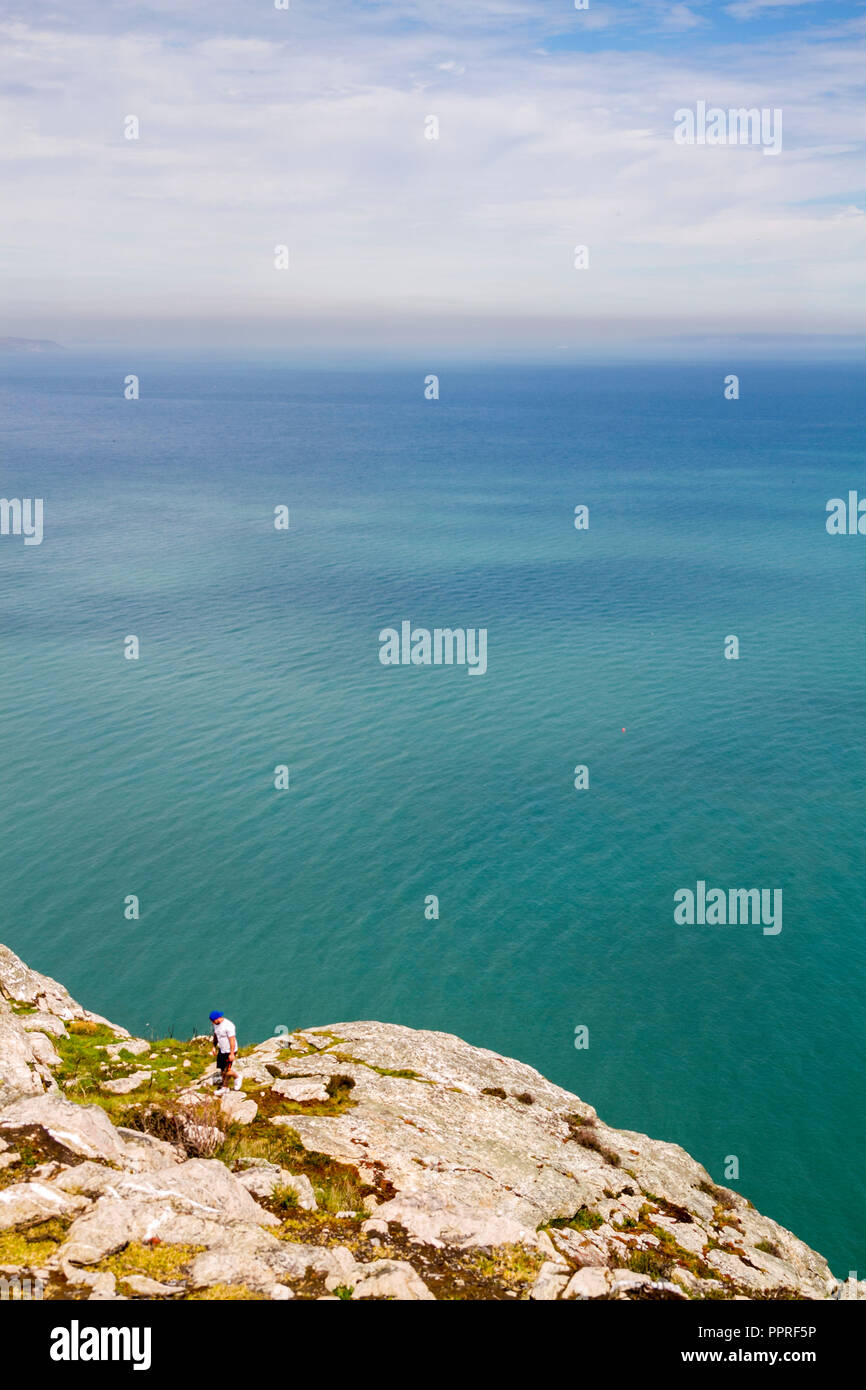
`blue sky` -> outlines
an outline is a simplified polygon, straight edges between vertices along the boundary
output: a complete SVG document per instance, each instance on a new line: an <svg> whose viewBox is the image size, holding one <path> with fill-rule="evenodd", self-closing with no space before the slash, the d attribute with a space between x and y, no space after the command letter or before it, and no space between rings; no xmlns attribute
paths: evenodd
<svg viewBox="0 0 866 1390"><path fill-rule="evenodd" d="M855 349L866 340L866 5L825 0L690 0L594 0L580 12L570 0L381 0L380 4L293 0L289 11L276 11L272 0L161 0L38 7L7 0L0 21L0 113L5 200L2 335L46 336L68 343L286 348L308 343L349 350L504 352L512 356L636 351L728 341L790 343L797 351ZM778 158L753 147L676 145L674 111L707 105L782 110L784 139ZM276 245L289 246L289 271L274 268ZM139 140L124 139L125 117L139 118ZM589 247L588 269L574 269L576 245ZM439 119L439 140L424 138L429 115Z"/></svg>

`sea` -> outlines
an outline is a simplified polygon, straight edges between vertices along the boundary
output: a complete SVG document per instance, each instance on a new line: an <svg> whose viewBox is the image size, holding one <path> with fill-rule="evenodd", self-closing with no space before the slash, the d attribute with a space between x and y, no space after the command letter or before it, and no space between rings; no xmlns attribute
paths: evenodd
<svg viewBox="0 0 866 1390"><path fill-rule="evenodd" d="M858 364L719 362L544 366L400 365L307 369L277 357L67 352L0 363L0 495L44 500L42 544L0 535L0 939L94 1010L148 1037L206 1032L211 1008L225 1011L248 1043L283 1029L370 1018L449 1033L530 1064L595 1107L605 1122L676 1143L827 1257L839 1278L866 1267L863 822L866 803L864 629L865 535L827 534L827 501L866 491L866 370ZM380 633L400 626L487 630L487 667L382 664ZM675 921L675 893L710 888L782 890L782 929ZM728 374L739 375L739 398L725 398Z"/></svg>

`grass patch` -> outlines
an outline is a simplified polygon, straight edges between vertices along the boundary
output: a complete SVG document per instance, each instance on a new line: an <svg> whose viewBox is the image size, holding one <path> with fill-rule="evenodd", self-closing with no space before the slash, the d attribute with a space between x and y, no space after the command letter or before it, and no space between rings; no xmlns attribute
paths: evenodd
<svg viewBox="0 0 866 1390"><path fill-rule="evenodd" d="M362 1181L354 1169L316 1151L306 1149L296 1131L289 1126L273 1126L260 1113L250 1126L231 1125L224 1143L215 1155L231 1167L243 1158L262 1159L288 1169L293 1175L305 1175L310 1179L319 1205L326 1213L343 1210L362 1211L364 1196L377 1191L373 1184ZM379 1196L392 1196L393 1192L380 1186Z"/></svg>
<svg viewBox="0 0 866 1390"><path fill-rule="evenodd" d="M671 1256L665 1253L652 1250L634 1251L628 1258L624 1267L635 1273L645 1274L654 1279L666 1279L673 1268L674 1262Z"/></svg>
<svg viewBox="0 0 866 1390"><path fill-rule="evenodd" d="M264 1293L255 1291L243 1285L216 1284L208 1288L191 1292L184 1301L235 1301L249 1300L266 1301L267 1297Z"/></svg>
<svg viewBox="0 0 866 1390"><path fill-rule="evenodd" d="M0 1169L0 1189L28 1180L32 1169L40 1164L41 1159L31 1142L26 1140L15 1141L14 1151L19 1155L15 1162Z"/></svg>
<svg viewBox="0 0 866 1390"><path fill-rule="evenodd" d="M0 1234L0 1265L13 1265L25 1268L38 1267L55 1254L60 1244L65 1240L70 1222L55 1218L32 1226L24 1231L5 1231Z"/></svg>
<svg viewBox="0 0 866 1390"><path fill-rule="evenodd" d="M99 1104L118 1123L125 1123L120 1116L129 1102L128 1097L101 1091L104 1082L128 1076L138 1070L148 1070L152 1076L135 1091L136 1098L169 1095L180 1087L194 1083L210 1068L212 1061L210 1045L206 1039L195 1039L187 1044L171 1037L150 1042L149 1053L132 1054L108 1027L84 1021L81 1028L72 1030L66 1038L52 1039L61 1059L61 1066L54 1072L64 1094L69 1100ZM110 1056L105 1048L116 1044L119 1049L117 1058Z"/></svg>
<svg viewBox="0 0 866 1390"><path fill-rule="evenodd" d="M543 1260L540 1254L521 1245L498 1246L490 1253L479 1253L475 1258L476 1267L483 1278L495 1280L500 1286L520 1294L526 1292L534 1282Z"/></svg>
<svg viewBox="0 0 866 1390"><path fill-rule="evenodd" d="M273 1191L268 1199L268 1206L276 1215L293 1213L299 1209L299 1200L297 1192L292 1188L278 1185Z"/></svg>
<svg viewBox="0 0 866 1390"><path fill-rule="evenodd" d="M393 1069L379 1066L344 1052L329 1052L329 1057L345 1064L352 1064L365 1067L382 1076L410 1080L432 1085L437 1084L412 1069Z"/></svg>
<svg viewBox="0 0 866 1390"><path fill-rule="evenodd" d="M648 1201L642 1205L638 1218L628 1218L619 1229L634 1234L650 1234L658 1240L658 1247L651 1251L630 1250L627 1256L621 1259L614 1255L612 1259L622 1267L630 1269L634 1272L651 1273L650 1265L656 1268L665 1267L665 1274L659 1275L653 1273L652 1277L665 1277L675 1265L686 1269L698 1278L718 1280L724 1277L713 1269L699 1256L681 1246L670 1231L653 1223L652 1216L657 1213L657 1208ZM638 1268L643 1256L656 1257L642 1262L647 1266ZM634 1258L638 1263L631 1263Z"/></svg>
<svg viewBox="0 0 866 1390"><path fill-rule="evenodd" d="M581 1231L598 1229L605 1222L601 1214L584 1207L579 1210L575 1215L569 1218L557 1218L548 1223L550 1227L558 1229L572 1229Z"/></svg>
<svg viewBox="0 0 866 1390"><path fill-rule="evenodd" d="M350 1093L355 1084L351 1077L333 1076L324 1084L329 1098L325 1101L299 1101L290 1099L273 1090L271 1086L249 1089L245 1094L257 1102L260 1118L268 1120L276 1116L298 1114L331 1117L337 1117L357 1104ZM301 1075L283 1078L289 1080L311 1078Z"/></svg>
<svg viewBox="0 0 866 1390"><path fill-rule="evenodd" d="M99 1268L115 1275L119 1281L130 1275L139 1275L163 1282L180 1282L187 1273L189 1267L196 1255L204 1251L206 1247L193 1245L174 1245L159 1241L143 1243L133 1242L101 1263Z"/></svg>

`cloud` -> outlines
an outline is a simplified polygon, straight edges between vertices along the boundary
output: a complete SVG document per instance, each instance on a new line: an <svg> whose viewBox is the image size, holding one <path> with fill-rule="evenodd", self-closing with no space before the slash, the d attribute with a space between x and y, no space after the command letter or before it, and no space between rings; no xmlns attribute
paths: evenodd
<svg viewBox="0 0 866 1390"><path fill-rule="evenodd" d="M736 321L744 332L774 324L861 326L866 315L862 211L851 207L850 189L863 186L862 45L855 32L705 46L686 6L663 7L685 38L659 51L639 44L537 52L525 29L526 5L490 5L473 13L490 19L488 29L443 32L412 22L420 9L380 5L374 25L354 11L311 8L288 26L257 17L255 31L201 24L201 6L180 6L133 29L11 22L3 26L6 73L0 73L4 182L14 193L5 210L7 332L59 338L86 325L218 324L270 342L317 322L350 337L349 323L377 332L402 320L422 339L432 321L555 324L601 323L711 325ZM716 105L783 107L785 146L777 160L748 148L677 147L673 141L673 111L701 99ZM574 270L574 245L590 245L590 270ZM290 246L291 270L275 270L274 246ZM140 120L140 140L124 139L124 118L133 113ZM429 114L439 117L439 140L424 138Z"/></svg>
<svg viewBox="0 0 866 1390"><path fill-rule="evenodd" d="M735 0L735 2L724 6L725 12L734 18L747 20L762 17L769 11L788 9L809 4L814 6L821 0Z"/></svg>

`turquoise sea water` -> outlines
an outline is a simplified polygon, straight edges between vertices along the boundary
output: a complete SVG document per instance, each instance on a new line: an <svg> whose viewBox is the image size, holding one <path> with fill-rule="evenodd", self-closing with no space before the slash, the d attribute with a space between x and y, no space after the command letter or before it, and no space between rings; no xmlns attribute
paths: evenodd
<svg viewBox="0 0 866 1390"><path fill-rule="evenodd" d="M441 400L423 400L424 366L403 371L303 373L278 364L62 359L4 362L0 387L0 495L45 498L44 544L0 537L2 769L0 812L0 938L97 1010L139 1031L191 1033L218 1005L252 1042L277 1028L370 1017L448 1031L528 1062L595 1105L605 1121L682 1143L722 1182L727 1154L739 1157L741 1192L827 1255L838 1275L865 1268L863 1035L864 589L866 537L828 537L824 503L865 485L866 372L859 368L741 367L741 400L724 401L722 379L733 367L441 370ZM418 626L487 627L489 670L386 668L378 662L378 632L407 618ZM784 928L675 926L672 894L700 878L712 886L783 888ZM140 372L142 399L123 400L123 377ZM291 531L273 530L273 507L291 507ZM141 660L123 660L123 638L140 636ZM590 506L590 530L573 530L575 504ZM590 790L573 790L575 764L590 766ZM742 659L723 660L723 639L738 634ZM424 920L425 894L440 896L440 921ZM123 900L140 895L141 921L124 920ZM273 770L290 766L291 790L274 791ZM589 1027L589 1050L574 1049L575 1026Z"/></svg>

